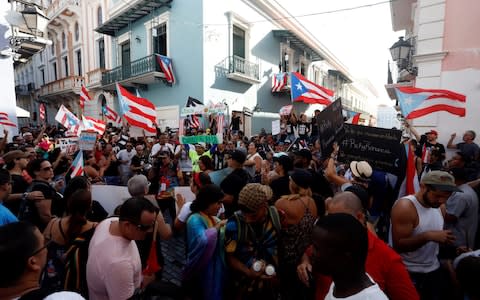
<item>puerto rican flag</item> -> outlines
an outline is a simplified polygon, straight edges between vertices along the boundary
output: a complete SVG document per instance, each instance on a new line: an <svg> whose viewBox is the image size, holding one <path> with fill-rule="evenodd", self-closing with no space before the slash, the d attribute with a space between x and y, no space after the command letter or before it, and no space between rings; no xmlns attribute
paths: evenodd
<svg viewBox="0 0 480 300"><path fill-rule="evenodd" d="M46 115L46 110L45 105L44 103L40 103L39 108L39 114L40 120L45 121Z"/></svg>
<svg viewBox="0 0 480 300"><path fill-rule="evenodd" d="M103 106L105 107L102 107L103 113L106 118L117 124L120 124L121 122L121 117L111 108L107 106Z"/></svg>
<svg viewBox="0 0 480 300"><path fill-rule="evenodd" d="M81 123L79 119L62 104L58 112L55 117L55 120L65 127L67 130L66 135L73 136L78 136L80 132Z"/></svg>
<svg viewBox="0 0 480 300"><path fill-rule="evenodd" d="M80 95L80 107L83 111L85 105L85 101L91 101L91 98L85 86L83 85L81 86Z"/></svg>
<svg viewBox="0 0 480 300"><path fill-rule="evenodd" d="M286 87L288 78L287 73L282 72L282 73L275 74L272 78L272 92L280 92Z"/></svg>
<svg viewBox="0 0 480 300"><path fill-rule="evenodd" d="M116 87L119 100L121 112L126 121L132 126L141 128L150 133L156 134L157 132L155 124L157 115L155 105L149 101L145 98L141 98L134 95L129 92L117 82Z"/></svg>
<svg viewBox="0 0 480 300"><path fill-rule="evenodd" d="M83 127L84 130L92 130L96 132L100 135L103 135L105 131L106 127L106 126L105 122L96 119L91 117L85 116L82 115L82 119Z"/></svg>
<svg viewBox="0 0 480 300"><path fill-rule="evenodd" d="M309 104L317 104L328 105L332 103L334 93L333 91L316 84L310 81L297 72L290 72L291 80L291 96L292 102L303 102Z"/></svg>
<svg viewBox="0 0 480 300"><path fill-rule="evenodd" d="M12 127L17 127L17 125L9 119L9 118L8 114L4 112L0 112L0 125L2 125Z"/></svg>
<svg viewBox="0 0 480 300"><path fill-rule="evenodd" d="M165 56L160 55L156 55L157 62L159 65L162 71L165 75L165 78L168 83L173 84L175 83L175 79L173 71L172 63L171 59Z"/></svg>
<svg viewBox="0 0 480 300"><path fill-rule="evenodd" d="M466 113L465 105L466 103L466 96L448 90L432 89L424 89L412 87L400 87L395 89L397 97L403 116L407 119L415 119L429 114L434 112L443 111L462 117L464 117Z"/></svg>
<svg viewBox="0 0 480 300"><path fill-rule="evenodd" d="M414 194L420 190L420 186L416 168L415 163L415 156L411 148L409 143L404 145L407 156L406 173L404 180L403 180L399 190L398 198L401 198L405 196Z"/></svg>
<svg viewBox="0 0 480 300"><path fill-rule="evenodd" d="M72 172L70 175L71 178L73 178L77 176L82 176L84 172L84 168L83 151L79 151L77 155L72 163L71 168Z"/></svg>

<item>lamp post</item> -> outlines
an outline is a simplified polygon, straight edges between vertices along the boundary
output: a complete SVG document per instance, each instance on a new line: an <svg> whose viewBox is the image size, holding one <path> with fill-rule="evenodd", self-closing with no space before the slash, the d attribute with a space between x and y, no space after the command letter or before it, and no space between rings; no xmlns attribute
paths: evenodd
<svg viewBox="0 0 480 300"><path fill-rule="evenodd" d="M393 44L390 48L390 52L393 60L396 61L399 68L400 69L406 68L406 63L410 53L410 48L411 50L412 46L409 42L404 40L404 37L399 37L399 40Z"/></svg>
<svg viewBox="0 0 480 300"><path fill-rule="evenodd" d="M49 19L45 15L38 7L33 5L34 6L27 6L21 13L25 22L26 27L32 34L36 36L43 35L47 27Z"/></svg>

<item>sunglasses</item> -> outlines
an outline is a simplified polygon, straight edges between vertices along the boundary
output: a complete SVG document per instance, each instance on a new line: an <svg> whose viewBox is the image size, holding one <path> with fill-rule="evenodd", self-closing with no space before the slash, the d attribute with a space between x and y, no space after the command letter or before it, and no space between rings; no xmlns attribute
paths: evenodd
<svg viewBox="0 0 480 300"><path fill-rule="evenodd" d="M45 249L49 247L48 246L52 243L52 240L47 240L49 241L45 242L44 246L43 246L40 248L34 251L30 256L30 257L33 256L37 255L39 253Z"/></svg>
<svg viewBox="0 0 480 300"><path fill-rule="evenodd" d="M155 222L152 224L144 225L146 224L139 224L136 222L131 220L125 219L125 221L127 221L133 225L138 229L141 231L146 232L150 230L155 226Z"/></svg>

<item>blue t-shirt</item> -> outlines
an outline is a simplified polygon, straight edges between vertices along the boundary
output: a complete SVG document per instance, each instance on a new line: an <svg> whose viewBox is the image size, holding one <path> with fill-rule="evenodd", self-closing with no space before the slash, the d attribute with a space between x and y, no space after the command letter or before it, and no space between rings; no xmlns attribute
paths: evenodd
<svg viewBox="0 0 480 300"><path fill-rule="evenodd" d="M18 220L16 216L7 208L2 204L0 202L0 226L2 226L11 223L18 222Z"/></svg>

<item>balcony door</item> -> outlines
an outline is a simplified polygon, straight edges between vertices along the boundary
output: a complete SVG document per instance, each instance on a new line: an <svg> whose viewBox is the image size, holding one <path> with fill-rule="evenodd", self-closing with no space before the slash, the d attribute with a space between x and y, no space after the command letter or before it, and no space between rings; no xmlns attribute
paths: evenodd
<svg viewBox="0 0 480 300"><path fill-rule="evenodd" d="M130 45L130 41L126 41L128 42L121 44L121 53L122 73L122 79L125 79L130 77L131 73L131 61L130 56L131 58Z"/></svg>

